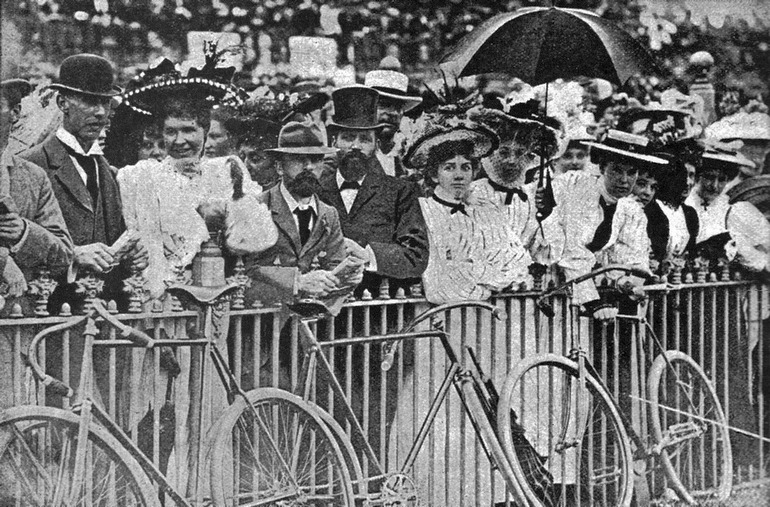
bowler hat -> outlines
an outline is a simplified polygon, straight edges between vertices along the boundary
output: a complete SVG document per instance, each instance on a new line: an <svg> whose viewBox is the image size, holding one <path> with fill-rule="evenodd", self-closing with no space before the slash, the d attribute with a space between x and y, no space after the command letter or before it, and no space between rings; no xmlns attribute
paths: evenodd
<svg viewBox="0 0 770 507"><path fill-rule="evenodd" d="M281 130L278 139L278 147L270 149L264 150L266 152L290 154L303 155L323 155L335 153L336 149L325 146L322 134L318 126L312 123L292 122L288 122Z"/></svg>
<svg viewBox="0 0 770 507"><path fill-rule="evenodd" d="M336 89L332 93L332 99L334 106L334 115L326 127L332 129L365 130L379 129L389 125L385 123L377 123L377 109L379 97L378 91L368 86L356 85L350 85Z"/></svg>
<svg viewBox="0 0 770 507"><path fill-rule="evenodd" d="M58 81L48 86L53 89L77 92L82 94L106 97L112 97L120 94L122 90L114 85L114 76L112 64L104 58L94 54L78 54L65 58L60 67Z"/></svg>

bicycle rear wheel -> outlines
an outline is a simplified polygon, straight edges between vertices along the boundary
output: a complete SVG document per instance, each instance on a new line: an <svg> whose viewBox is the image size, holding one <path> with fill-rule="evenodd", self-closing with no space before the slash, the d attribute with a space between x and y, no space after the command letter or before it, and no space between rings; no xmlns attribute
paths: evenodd
<svg viewBox="0 0 770 507"><path fill-rule="evenodd" d="M94 425L89 427L85 474L79 491L72 491L74 484L75 457L78 444L79 417L71 412L50 407L20 406L0 411L0 485L0 505L33 506L46 505L146 507L157 507L159 503L156 491L136 460L102 427Z"/></svg>
<svg viewBox="0 0 770 507"><path fill-rule="evenodd" d="M606 390L591 375L586 375L584 385L580 386L577 363L556 354L543 354L522 360L508 376L501 392L497 416L497 426L505 454L510 461L515 475L530 504L535 506L570 505L620 507L629 507L632 499L632 455L627 433L615 405Z"/></svg>
<svg viewBox="0 0 770 507"><path fill-rule="evenodd" d="M648 390L651 402L653 431L656 442L661 445L661 461L670 485L683 501L693 505L727 500L731 493L733 482L732 455L727 421L713 386L699 365L687 354L677 351L667 351L656 358L648 376Z"/></svg>
<svg viewBox="0 0 770 507"><path fill-rule="evenodd" d="M232 506L246 504L251 506L268 505L355 506L355 501L350 476L344 457L333 435L311 405L291 393L273 388L262 388L248 392L248 397L253 411L241 397L226 411L217 423L217 433L211 444L211 494L217 506Z"/></svg>

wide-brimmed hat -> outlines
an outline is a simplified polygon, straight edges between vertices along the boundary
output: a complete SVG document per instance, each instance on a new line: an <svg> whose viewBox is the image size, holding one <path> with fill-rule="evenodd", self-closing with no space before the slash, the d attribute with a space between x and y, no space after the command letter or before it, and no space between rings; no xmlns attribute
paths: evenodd
<svg viewBox="0 0 770 507"><path fill-rule="evenodd" d="M743 146L743 142L739 140L735 140L730 142L724 142L711 138L707 138L702 140L705 149L702 156L705 163L710 162L714 162L718 164L725 164L752 169L756 168L756 164L746 157L739 151Z"/></svg>
<svg viewBox="0 0 770 507"><path fill-rule="evenodd" d="M327 147L324 143L322 132L318 126L313 123L307 122L289 122L282 128L278 137L277 147L264 150L264 152L285 154L308 155L325 155L335 153L338 149Z"/></svg>
<svg viewBox="0 0 770 507"><path fill-rule="evenodd" d="M114 73L112 65L108 60L100 56L91 54L78 54L66 58L60 66L58 79L47 87L61 91L69 91L89 95L105 97L111 97L119 95L123 90L114 85Z"/></svg>
<svg viewBox="0 0 770 507"><path fill-rule="evenodd" d="M751 140L759 140L770 141L770 115L759 112L748 113L743 111L723 118L718 121L711 124L705 130L705 136L708 138L713 138L725 141L729 141L734 139Z"/></svg>
<svg viewBox="0 0 770 507"><path fill-rule="evenodd" d="M379 98L379 92L371 87L360 85L350 85L336 89L332 93L332 99L334 106L334 114L331 121L327 123L327 128L332 129L365 130L371 130L383 128L390 125L377 122L377 109Z"/></svg>
<svg viewBox="0 0 770 507"><path fill-rule="evenodd" d="M378 91L381 97L404 103L404 111L411 110L422 102L422 97L418 96L408 95L408 87L409 81L408 76L400 72L393 70L386 70L381 69L368 72L365 77L364 85L371 87Z"/></svg>
<svg viewBox="0 0 770 507"><path fill-rule="evenodd" d="M126 104L136 110L145 114L156 114L162 110L171 98L176 97L210 107L218 104L234 106L240 105L244 99L244 94L230 82L235 71L234 67L216 67L219 57L216 53L216 45L213 49L209 48L205 52L206 62L202 68L190 68L186 76L182 75L173 62L164 58L131 80L123 94L123 98Z"/></svg>
<svg viewBox="0 0 770 507"><path fill-rule="evenodd" d="M607 133L604 139L600 142L583 142L584 145L592 147L592 154L598 151L615 158L628 160L663 166L668 165L668 160L654 154L650 141L646 136L628 133L615 129L610 129Z"/></svg>
<svg viewBox="0 0 770 507"><path fill-rule="evenodd" d="M478 122L470 119L463 113L455 114L450 111L444 111L440 110L435 113L425 113L417 120L412 137L413 141L407 145L407 148L401 162L408 168L420 168L426 165L431 151L445 143L456 142L467 142L472 148L471 158L480 159L492 153L499 146L499 139L495 132Z"/></svg>

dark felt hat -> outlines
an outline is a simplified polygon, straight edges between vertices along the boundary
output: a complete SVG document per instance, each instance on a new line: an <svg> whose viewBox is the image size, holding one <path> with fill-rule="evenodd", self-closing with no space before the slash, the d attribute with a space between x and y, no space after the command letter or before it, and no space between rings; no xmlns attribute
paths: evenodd
<svg viewBox="0 0 770 507"><path fill-rule="evenodd" d="M66 58L61 64L57 81L48 87L62 91L70 91L88 95L111 97L119 95L122 90L114 84L114 73L112 65L108 60L100 56L91 54L78 54Z"/></svg>
<svg viewBox="0 0 770 507"><path fill-rule="evenodd" d="M296 122L288 122L281 130L278 139L278 146L275 148L264 150L266 152L302 155L323 155L335 153L338 150L325 146L322 134L318 126L312 123Z"/></svg>
<svg viewBox="0 0 770 507"><path fill-rule="evenodd" d="M334 115L327 125L328 129L370 130L382 128L389 125L385 123L378 123L377 118L379 94L377 90L363 85L350 85L336 89L332 93L332 99L334 106Z"/></svg>
<svg viewBox="0 0 770 507"><path fill-rule="evenodd" d="M23 98L31 93L33 89L33 85L28 81L23 79L15 78L14 79L10 79L0 82L0 94L5 97L11 107L13 107L18 104L21 100Z"/></svg>

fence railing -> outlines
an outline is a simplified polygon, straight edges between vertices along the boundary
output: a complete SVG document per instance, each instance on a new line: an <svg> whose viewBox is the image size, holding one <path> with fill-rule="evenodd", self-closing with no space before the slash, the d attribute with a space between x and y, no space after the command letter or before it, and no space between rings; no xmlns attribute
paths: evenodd
<svg viewBox="0 0 770 507"><path fill-rule="evenodd" d="M751 281L685 283L666 290L648 290L647 318L665 348L685 351L697 361L715 383L730 423L741 431L732 432L737 482L767 477L768 444L748 434L768 435L767 407L763 392L766 349L764 324L770 302L768 287ZM190 465L187 455L192 437L188 424L190 369L200 368L201 352L182 346L174 350L96 347L94 360L97 391L103 405L135 442L185 491ZM358 345L336 348L328 357L364 428L368 431L374 449L388 469L395 469L404 457L447 366L440 345L428 340L403 345L392 368L386 374L380 369L380 346ZM496 296L492 301L507 317L499 322L480 309L456 309L445 315L445 328L460 351L472 346L488 376L500 387L511 369L519 359L539 352L565 352L570 348L566 298L556 298L554 318L543 317L535 307L536 292L526 291ZM503 479L492 470L455 393L451 393L413 469L422 500L431 505L487 505L504 491ZM303 355L295 326L281 307L244 307L238 298L226 317L227 333L222 333L219 344L227 353L233 371L247 389L270 385L290 389L298 379ZM0 390L4 406L30 403L67 405L33 380L23 360L28 341L41 329L63 322L67 317L17 317L0 320L0 336L11 353L4 354ZM380 298L347 302L339 316L312 324L321 339L328 340L395 332L413 317L431 306L421 298ZM608 358L598 370L616 395L627 389L643 391L644 377L626 382L624 372L642 371L656 356L651 334L634 325L591 330L591 356ZM168 303L141 312L116 315L122 322L140 328L159 338L164 334L183 341L200 314ZM47 365L48 373L75 387L79 373L81 336L76 328L40 348L40 363ZM212 384L202 407L209 427L228 402ZM333 414L340 402L319 382L311 392L315 402ZM644 402L627 407L642 436L648 423ZM116 332L103 325L103 337L114 337ZM649 473L652 480L661 480L654 470Z"/></svg>

